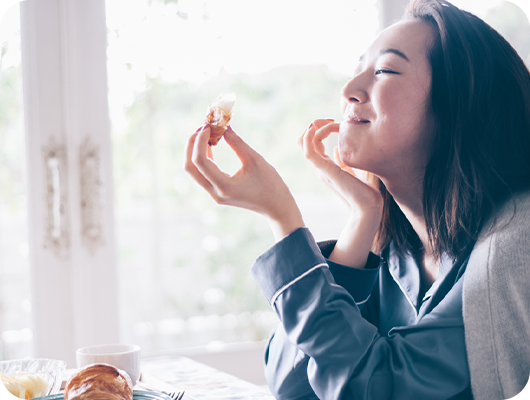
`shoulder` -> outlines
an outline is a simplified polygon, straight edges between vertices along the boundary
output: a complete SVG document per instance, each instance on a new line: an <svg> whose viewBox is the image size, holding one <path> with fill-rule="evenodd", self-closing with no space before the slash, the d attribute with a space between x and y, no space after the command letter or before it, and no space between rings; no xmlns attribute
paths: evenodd
<svg viewBox="0 0 530 400"><path fill-rule="evenodd" d="M528 220L530 217L530 191L526 191L515 194L513 197L510 197L499 206L495 213L486 224L481 235L481 239L482 239L492 234L499 234L504 235L510 232L521 230L529 230Z"/></svg>
<svg viewBox="0 0 530 400"><path fill-rule="evenodd" d="M477 274L482 275L483 279L491 278L492 268L494 275L505 268L510 268L509 274L513 276L518 272L529 272L528 263L523 263L530 260L530 191L525 191L511 197L498 207L495 213L485 225L475 245L470 258L467 272L478 269Z"/></svg>
<svg viewBox="0 0 530 400"><path fill-rule="evenodd" d="M530 308L530 222L530 192L523 192L509 199L497 209L497 213L485 227L471 254L464 278L463 303L464 322L469 364L475 398L510 398L519 392L527 381L530 371L530 320L524 317Z"/></svg>
<svg viewBox="0 0 530 400"><path fill-rule="evenodd" d="M487 250L489 255L497 262L508 262L519 257L528 258L530 254L528 250L530 243L530 191L525 191L514 196L505 201L485 225L474 249L472 253L483 253Z"/></svg>
<svg viewBox="0 0 530 400"><path fill-rule="evenodd" d="M500 288L509 283L515 288L523 285L522 278L530 279L530 190L518 194L504 202L497 210L495 214L485 226L472 251L466 271L466 278L469 291L473 290L469 284L476 287L486 283L490 291ZM528 280L524 281L526 288Z"/></svg>

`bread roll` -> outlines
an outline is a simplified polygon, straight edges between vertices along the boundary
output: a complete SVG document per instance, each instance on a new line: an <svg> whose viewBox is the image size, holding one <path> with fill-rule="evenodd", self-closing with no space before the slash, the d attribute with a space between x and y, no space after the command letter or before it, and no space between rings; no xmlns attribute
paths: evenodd
<svg viewBox="0 0 530 400"><path fill-rule="evenodd" d="M64 400L132 400L133 394L133 385L129 376L126 372L108 364L92 364L82 369L70 377L65 386Z"/></svg>
<svg viewBox="0 0 530 400"><path fill-rule="evenodd" d="M217 144L224 134L232 116L233 107L235 103L235 94L228 94L226 95L221 95L213 102L209 105L205 121L206 124L210 125L211 132L208 144L211 146L215 146Z"/></svg>

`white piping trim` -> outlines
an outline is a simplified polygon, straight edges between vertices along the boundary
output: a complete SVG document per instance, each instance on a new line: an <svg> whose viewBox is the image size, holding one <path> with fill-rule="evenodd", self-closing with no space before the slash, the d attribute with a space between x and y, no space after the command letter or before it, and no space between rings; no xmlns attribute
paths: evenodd
<svg viewBox="0 0 530 400"><path fill-rule="evenodd" d="M371 295L371 294L363 301L359 302L355 302L356 305L358 306L363 304L367 302L369 299Z"/></svg>
<svg viewBox="0 0 530 400"><path fill-rule="evenodd" d="M322 263L313 267L292 281L285 285L277 291L271 299L270 304L273 305L280 294L281 294L288 288L295 283L300 280L307 275L317 269L323 267L328 267L328 263Z"/></svg>

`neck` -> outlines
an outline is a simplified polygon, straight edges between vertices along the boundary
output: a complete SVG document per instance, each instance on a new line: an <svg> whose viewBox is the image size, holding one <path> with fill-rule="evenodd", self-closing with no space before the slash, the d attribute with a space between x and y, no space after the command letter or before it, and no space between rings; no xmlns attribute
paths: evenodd
<svg viewBox="0 0 530 400"><path fill-rule="evenodd" d="M431 249L430 248L423 209L423 179L417 179L403 183L402 181L399 185L394 184L390 181L384 180L382 177L383 182L388 190L391 194L405 216L412 226L419 238L425 250Z"/></svg>
<svg viewBox="0 0 530 400"><path fill-rule="evenodd" d="M418 179L403 185L393 185L389 182L383 181L387 189L392 195L394 199L409 222L419 238L421 242L423 250L417 255L420 266L423 284L430 286L434 281L438 275L438 264L439 260L434 256L434 252L431 243L430 243L423 210L423 179Z"/></svg>

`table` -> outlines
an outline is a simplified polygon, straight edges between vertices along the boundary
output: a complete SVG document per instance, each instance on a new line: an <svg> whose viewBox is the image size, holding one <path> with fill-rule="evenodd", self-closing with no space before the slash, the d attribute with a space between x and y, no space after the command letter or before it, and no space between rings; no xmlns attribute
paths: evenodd
<svg viewBox="0 0 530 400"><path fill-rule="evenodd" d="M154 358L142 359L142 374L141 381L151 384L161 389L171 391L180 391L185 390L186 394L197 400L239 399L252 400L275 400L268 388L259 386L213 368L186 357L178 356L166 356Z"/></svg>

